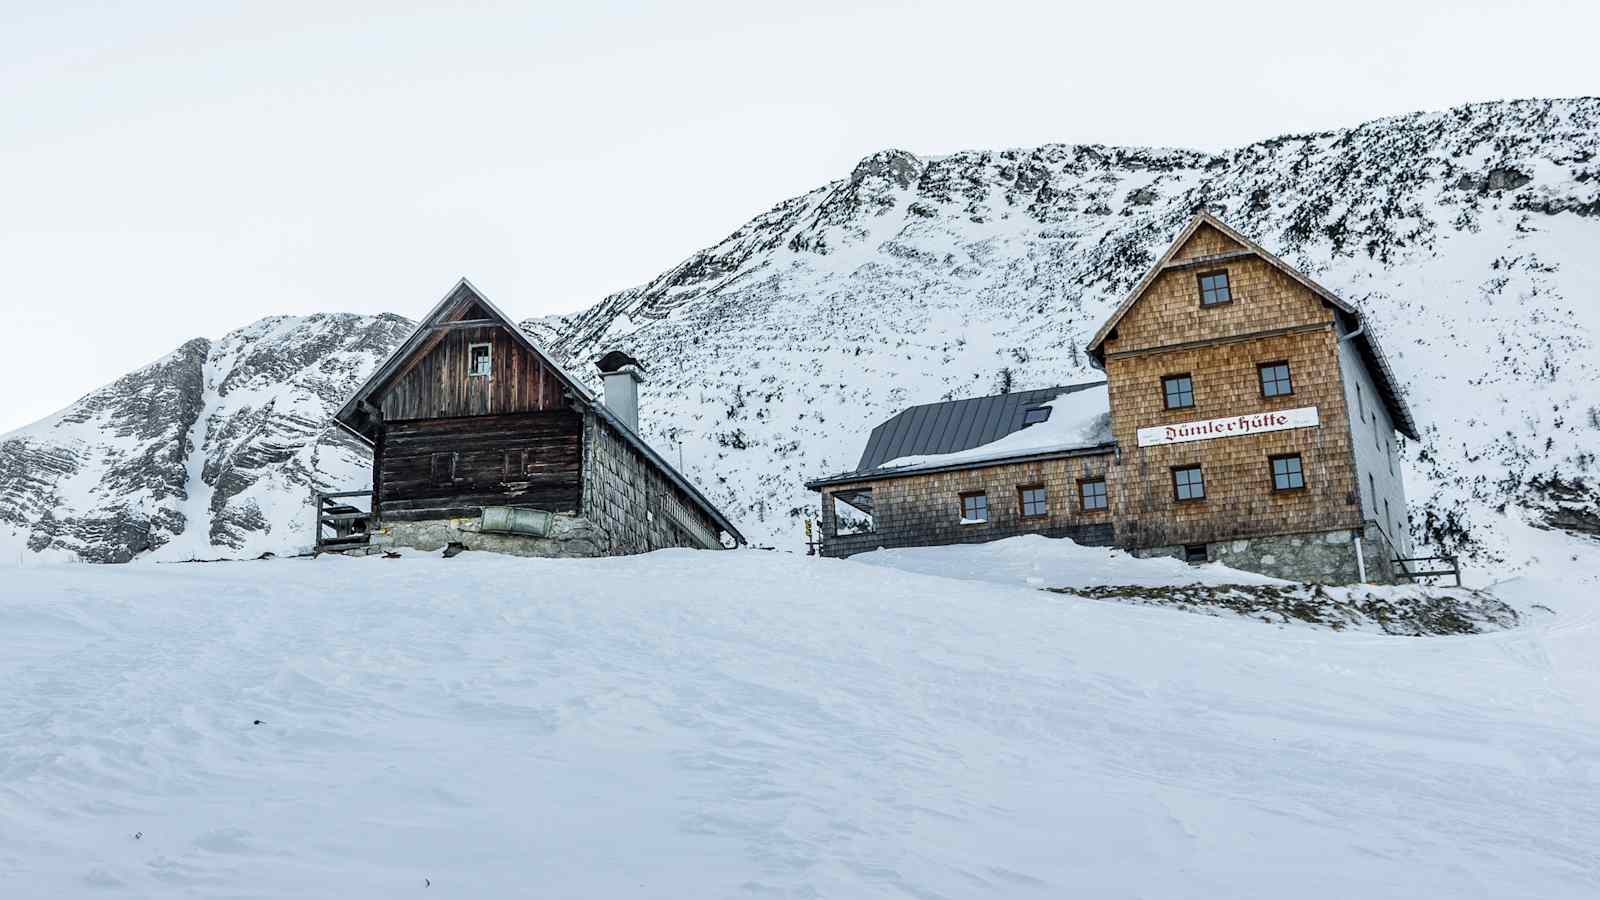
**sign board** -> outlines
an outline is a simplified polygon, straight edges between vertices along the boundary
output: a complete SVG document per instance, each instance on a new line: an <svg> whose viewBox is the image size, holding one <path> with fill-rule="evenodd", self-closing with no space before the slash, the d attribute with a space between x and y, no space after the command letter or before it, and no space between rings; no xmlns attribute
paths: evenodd
<svg viewBox="0 0 1600 900"><path fill-rule="evenodd" d="M1316 406L1284 410L1142 428L1137 431L1137 444L1141 447L1197 441L1319 426L1320 422Z"/></svg>

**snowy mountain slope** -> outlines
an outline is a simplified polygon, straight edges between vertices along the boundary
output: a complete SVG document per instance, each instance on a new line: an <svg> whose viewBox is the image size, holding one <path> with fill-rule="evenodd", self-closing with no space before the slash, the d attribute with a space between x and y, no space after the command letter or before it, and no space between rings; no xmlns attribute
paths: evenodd
<svg viewBox="0 0 1600 900"><path fill-rule="evenodd" d="M1600 263L1600 99L1487 103L1387 119L1342 131L1278 138L1223 153L1065 145L925 158L894 150L865 159L847 178L787 201L644 286L611 296L564 327L558 346L581 375L586 360L623 345L652 365L653 381L644 388L644 429L654 441L683 442L690 472L756 539L794 546L815 499L800 487L803 478L851 468L871 426L909 404L1095 378L1081 351L1094 330L1201 203L1367 311L1428 431L1423 443L1405 448L1415 527L1423 537L1490 562L1505 553L1493 510L1509 502L1554 512L1549 484L1563 486L1559 522L1600 529L1595 463L1600 447Z"/></svg>
<svg viewBox="0 0 1600 900"><path fill-rule="evenodd" d="M1600 626L1593 603L1600 545L1547 533L1544 572L1500 587L1533 624L1493 634L1437 639L1344 634L1086 600L958 577L918 562L924 572L774 553L669 551L610 560L522 560L482 554L112 567L41 565L9 570L0 605L0 878L8 896L497 897L882 897L1591 898L1600 893ZM1117 581L1171 580L1170 561L1146 562ZM1063 542L1035 541L1041 570L1071 577L1053 558ZM1011 552L980 571L1032 566ZM949 548L966 560L1011 547Z"/></svg>
<svg viewBox="0 0 1600 900"><path fill-rule="evenodd" d="M249 555L309 543L309 494L314 485L346 487L368 482L368 457L354 441L332 427L330 414L414 326L398 316L317 315L303 318L270 317L214 341L195 339L167 357L83 398L65 411L0 439L0 544L48 555L99 561L123 561L142 554L166 559Z"/></svg>
<svg viewBox="0 0 1600 900"><path fill-rule="evenodd" d="M900 150L873 154L842 179L780 204L645 285L610 296L582 314L531 319L522 326L579 377L594 378L590 362L607 349L628 348L651 368L642 396L642 430L756 541L796 548L815 502L803 480L853 467L871 427L909 404L1098 378L1081 352L1092 332L1202 203L1364 309L1383 343L1426 434L1402 450L1418 541L1471 555L1479 570L1527 562L1512 556L1501 512L1600 536L1600 215L1600 98L1489 103L1386 119L1339 131L1277 138L1223 153L1067 145L922 158ZM305 548L301 500L310 481L359 488L364 463L324 425L328 411L407 330L399 316L384 316L322 339L268 320L139 372L8 438L0 459L0 555L31 549L110 561L165 544L164 555L230 556ZM138 396L181 396L145 422Z"/></svg>

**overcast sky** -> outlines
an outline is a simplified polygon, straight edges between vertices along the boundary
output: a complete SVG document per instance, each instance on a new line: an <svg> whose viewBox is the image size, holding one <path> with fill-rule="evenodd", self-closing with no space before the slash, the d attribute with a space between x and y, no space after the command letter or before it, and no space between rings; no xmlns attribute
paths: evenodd
<svg viewBox="0 0 1600 900"><path fill-rule="evenodd" d="M334 311L422 313L464 274L515 317L573 311L649 278L781 200L846 174L860 157L889 146L930 154L1067 141L1221 148L1287 132L1329 129L1395 113L1510 97L1597 93L1594 3L1224 3L758 3L754 2L479 4L398 13L399 3L0 3L0 268L5 276L0 374L0 434L45 415L195 336L216 337L265 315Z"/></svg>

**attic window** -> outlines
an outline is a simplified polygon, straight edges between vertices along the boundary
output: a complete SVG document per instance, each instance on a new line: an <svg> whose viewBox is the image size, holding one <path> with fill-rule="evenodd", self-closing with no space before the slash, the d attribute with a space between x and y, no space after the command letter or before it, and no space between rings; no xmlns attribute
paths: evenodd
<svg viewBox="0 0 1600 900"><path fill-rule="evenodd" d="M1026 410L1024 414L1023 427L1027 427L1036 424L1045 422L1049 419L1051 412L1051 407L1034 407Z"/></svg>
<svg viewBox="0 0 1600 900"><path fill-rule="evenodd" d="M490 376L492 369L492 344L486 343L468 344L467 353L468 369L467 373L469 377Z"/></svg>
<svg viewBox="0 0 1600 900"><path fill-rule="evenodd" d="M1231 292L1229 283L1228 274L1225 270L1203 273L1198 276L1201 299L1201 305L1207 307L1219 305L1231 302Z"/></svg>

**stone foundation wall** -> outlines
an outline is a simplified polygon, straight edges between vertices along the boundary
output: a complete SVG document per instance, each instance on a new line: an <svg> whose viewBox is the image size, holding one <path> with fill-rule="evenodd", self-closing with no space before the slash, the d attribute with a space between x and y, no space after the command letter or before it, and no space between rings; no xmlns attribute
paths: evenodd
<svg viewBox="0 0 1600 900"><path fill-rule="evenodd" d="M1207 562L1220 562L1231 567L1294 581L1333 585L1358 583L1361 571L1357 563L1352 528L1327 531L1222 540L1205 544ZM1394 551L1377 523L1366 522L1362 530L1362 550L1368 583L1391 584L1395 582ZM1135 556L1186 558L1185 545L1174 545L1137 549Z"/></svg>
<svg viewBox="0 0 1600 900"><path fill-rule="evenodd" d="M721 550L721 528L624 438L592 412L584 416L583 465L583 515L605 534L605 555L633 554L674 547Z"/></svg>

